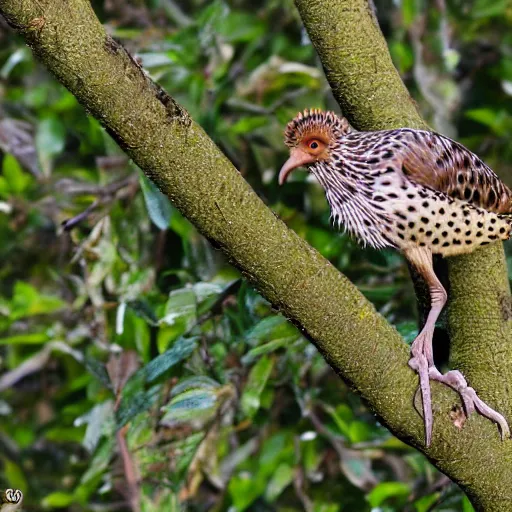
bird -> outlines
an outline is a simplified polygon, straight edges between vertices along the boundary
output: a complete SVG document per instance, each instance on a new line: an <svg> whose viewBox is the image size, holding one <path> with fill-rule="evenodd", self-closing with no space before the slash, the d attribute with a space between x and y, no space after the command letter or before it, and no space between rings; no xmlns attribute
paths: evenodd
<svg viewBox="0 0 512 512"><path fill-rule="evenodd" d="M309 109L298 114L286 125L284 141L290 152L290 156L279 171L278 182L282 186L294 169L304 166L316 178L325 191L334 224L345 229L362 243L377 249L394 248L401 252L426 283L430 294L430 308L425 324L411 345L411 357L408 364L419 376L426 447L431 446L433 423L430 380L441 382L458 392L463 402L466 418L475 411L497 424L503 439L510 437L510 429L505 418L479 398L460 371L452 370L442 374L434 364L432 343L436 322L447 300L447 293L434 271L432 255L451 256L469 253L487 244L510 238L512 229L512 192L481 159L458 142L432 131L405 128L377 131L358 131L352 128L347 119L329 111Z"/></svg>

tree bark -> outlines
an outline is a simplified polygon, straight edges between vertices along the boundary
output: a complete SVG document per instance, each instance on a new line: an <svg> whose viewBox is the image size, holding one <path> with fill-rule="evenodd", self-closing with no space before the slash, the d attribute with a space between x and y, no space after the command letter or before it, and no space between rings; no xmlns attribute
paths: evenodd
<svg viewBox="0 0 512 512"><path fill-rule="evenodd" d="M412 405L418 377L407 367L408 349L399 335L345 277L286 226L267 208L204 132L174 100L153 83L123 47L109 37L96 17L88 0L0 0L0 12L24 38L35 54L99 121L126 152L215 246L221 248L257 289L299 327L317 347L338 374L362 396L381 420L395 435L424 452L439 469L447 474L467 492L476 508L483 510L512 510L512 468L509 441L501 443L495 424L474 415L460 432L450 420L450 410L460 402L456 395L442 386L433 386L435 409L433 444L425 450L422 419ZM403 125L424 126L394 68L375 20L364 0L330 0L326 3L310 0L296 2L321 57L323 44L332 53L332 61L324 65L329 79L340 84L336 92L354 125L369 128ZM332 39L318 35L325 19L337 20L329 26ZM343 50L338 60L335 52L347 38L351 27L352 49ZM496 382L485 389L499 397L497 375L485 377ZM497 246L481 253L485 259L500 252ZM462 284L455 292L458 297L467 292ZM376 105L388 105L380 116ZM490 404L498 404L490 393ZM497 275L503 282L502 270Z"/></svg>

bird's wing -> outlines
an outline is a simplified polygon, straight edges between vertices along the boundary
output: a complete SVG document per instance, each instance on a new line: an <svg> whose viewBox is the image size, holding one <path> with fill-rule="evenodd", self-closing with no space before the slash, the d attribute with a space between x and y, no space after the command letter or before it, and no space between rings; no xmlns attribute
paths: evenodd
<svg viewBox="0 0 512 512"><path fill-rule="evenodd" d="M512 213L512 192L484 162L470 151L460 144L446 137L432 132L407 130L407 138L409 143L403 154L402 171L409 179L415 182L442 192L454 198L463 200L469 203L497 213Z"/></svg>

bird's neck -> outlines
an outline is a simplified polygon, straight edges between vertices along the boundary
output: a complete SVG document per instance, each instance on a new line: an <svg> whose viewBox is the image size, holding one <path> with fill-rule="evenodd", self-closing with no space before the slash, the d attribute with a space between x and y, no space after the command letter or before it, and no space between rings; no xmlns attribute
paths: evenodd
<svg viewBox="0 0 512 512"><path fill-rule="evenodd" d="M373 199L373 191L374 177L371 173L355 167L353 163L344 158L342 154L338 152L338 160L333 160L326 162L318 162L310 169L325 190L334 223L345 228L364 242L375 247L384 247L390 245L382 236L378 228L382 223L382 217L384 210L381 205L376 205Z"/></svg>

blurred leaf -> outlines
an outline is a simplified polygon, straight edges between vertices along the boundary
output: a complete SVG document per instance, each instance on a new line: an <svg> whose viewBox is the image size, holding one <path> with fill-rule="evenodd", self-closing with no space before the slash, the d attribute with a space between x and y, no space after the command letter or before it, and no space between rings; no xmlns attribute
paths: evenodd
<svg viewBox="0 0 512 512"><path fill-rule="evenodd" d="M3 464L3 468L2 473L9 488L20 489L25 495L29 488L25 475L21 466L5 457L0 454L0 459Z"/></svg>
<svg viewBox="0 0 512 512"><path fill-rule="evenodd" d="M258 344L263 341L267 342L273 339L284 339L288 340L293 337L297 338L300 336L296 328L284 317L279 315L280 316L270 316L260 321L251 329L247 332L246 337L249 342L253 345Z"/></svg>
<svg viewBox="0 0 512 512"><path fill-rule="evenodd" d="M33 333L18 335L9 336L0 338L0 345L6 345L29 344L42 344L46 342L50 339L50 335L45 332L43 333Z"/></svg>
<svg viewBox="0 0 512 512"><path fill-rule="evenodd" d="M5 192L9 192L13 195L19 195L23 193L31 182L31 177L22 170L18 162L14 156L8 154L4 156L2 168L3 178L3 185L0 185L0 194L5 190Z"/></svg>
<svg viewBox="0 0 512 512"><path fill-rule="evenodd" d="M231 478L228 488L234 506L237 512L243 512L264 490L264 486L263 482L254 479L250 473L242 473Z"/></svg>
<svg viewBox="0 0 512 512"><path fill-rule="evenodd" d="M467 117L487 126L493 130L496 134L501 136L506 134L508 129L507 126L510 121L510 118L504 110L497 110L497 111L487 108L482 108L478 109L474 109L466 111L466 117Z"/></svg>
<svg viewBox="0 0 512 512"><path fill-rule="evenodd" d="M136 300L128 301L127 306L135 312L138 316L146 321L149 325L154 326L158 326L158 318L148 302L141 299Z"/></svg>
<svg viewBox="0 0 512 512"><path fill-rule="evenodd" d="M21 165L28 170L35 176L39 176L41 173L38 163L33 131L33 125L27 122L7 117L8 118L0 119L0 150L6 153L9 153L16 158ZM5 194L4 185L0 186L0 194Z"/></svg>
<svg viewBox="0 0 512 512"><path fill-rule="evenodd" d="M140 182L149 216L153 222L159 229L164 230L168 228L171 219L172 211L172 207L167 196L164 195L153 182L148 179L144 174L140 173Z"/></svg>
<svg viewBox="0 0 512 512"><path fill-rule="evenodd" d="M439 499L440 493L436 492L425 496L424 496L414 502L414 505L416 512L428 512L432 511L434 506L435 506Z"/></svg>
<svg viewBox="0 0 512 512"><path fill-rule="evenodd" d="M462 496L462 512L474 512L475 510L474 508L467 497L466 495Z"/></svg>
<svg viewBox="0 0 512 512"><path fill-rule="evenodd" d="M274 360L267 357L262 357L251 370L241 398L241 408L245 415L249 417L253 417L260 407L260 400L262 392L272 371L274 364Z"/></svg>
<svg viewBox="0 0 512 512"><path fill-rule="evenodd" d="M177 363L190 355L197 346L198 338L196 337L189 338L179 338L170 349L155 358L141 370L144 372L147 383L151 383L157 379Z"/></svg>
<svg viewBox="0 0 512 512"><path fill-rule="evenodd" d="M510 0L475 0L470 11L473 18L490 18L495 16L499 16L503 15L506 10L510 7Z"/></svg>
<svg viewBox="0 0 512 512"><path fill-rule="evenodd" d="M136 382L122 390L122 400L116 415L117 427L121 428L125 425L137 415L148 410L154 405L156 404L160 391L160 386L157 385L152 387L147 390L144 389L141 382Z"/></svg>
<svg viewBox="0 0 512 512"><path fill-rule="evenodd" d="M10 316L11 320L17 320L25 317L43 314L50 314L64 307L65 303L58 297L40 294L39 291L30 284L22 281L17 281L14 287L14 291L11 303L11 311Z"/></svg>
<svg viewBox="0 0 512 512"><path fill-rule="evenodd" d="M40 121L37 126L35 140L36 148L38 153L40 165L44 175L48 176L51 174L53 159L63 151L65 144L66 131L64 126L58 118L54 117L49 117Z"/></svg>
<svg viewBox="0 0 512 512"><path fill-rule="evenodd" d="M337 512L340 510L340 506L338 504L332 503L328 503L317 501L315 501L313 507L313 512Z"/></svg>
<svg viewBox="0 0 512 512"><path fill-rule="evenodd" d="M418 14L419 3L418 0L401 0L401 5L403 24L405 28L410 27L415 20Z"/></svg>
<svg viewBox="0 0 512 512"><path fill-rule="evenodd" d="M70 493L62 492L54 492L46 496L42 501L42 506L45 508L64 508L70 506L74 501L74 495Z"/></svg>
<svg viewBox="0 0 512 512"><path fill-rule="evenodd" d="M231 128L232 132L238 134L243 134L251 132L258 128L265 126L269 123L268 117L264 116L252 116L243 118L236 122Z"/></svg>
<svg viewBox="0 0 512 512"><path fill-rule="evenodd" d="M98 444L101 436L104 432L105 422L113 420L113 402L109 400L96 405L85 415L75 420L75 427L85 423L87 424L86 434L83 440L83 446L91 453L94 451Z"/></svg>
<svg viewBox="0 0 512 512"><path fill-rule="evenodd" d="M111 439L104 439L96 451L86 470L81 476L79 485L75 488L74 495L74 500L84 504L88 504L89 498L99 484L101 476L107 470L109 462L113 454L116 441L114 437L109 438Z"/></svg>
<svg viewBox="0 0 512 512"><path fill-rule="evenodd" d="M84 360L84 364L88 372L92 375L102 384L109 389L113 389L112 388L111 382L104 364L99 361L91 356L85 354Z"/></svg>
<svg viewBox="0 0 512 512"><path fill-rule="evenodd" d="M208 376L201 375L184 379L174 386L172 390L172 396L177 395L187 390L194 388L199 389L197 388L209 389L221 387L219 383Z"/></svg>
<svg viewBox="0 0 512 512"><path fill-rule="evenodd" d="M358 443L362 442L367 441L371 438L371 432L372 432L371 428L367 423L360 421L351 422L348 430L349 434L350 441L353 443Z"/></svg>
<svg viewBox="0 0 512 512"><path fill-rule="evenodd" d="M165 305L165 309L162 317L159 323L164 327L159 330L157 343L159 351L165 351L169 344L189 330L193 326L197 320L197 298L193 290L189 288L184 288L172 291Z"/></svg>
<svg viewBox="0 0 512 512"><path fill-rule="evenodd" d="M401 482L381 482L367 494L367 499L372 507L378 507L385 501L390 498L403 498L409 495L410 491L410 488L408 484Z"/></svg>
<svg viewBox="0 0 512 512"><path fill-rule="evenodd" d="M397 330L407 343L412 343L418 334L418 326L417 322L413 321L406 322L402 322L396 325Z"/></svg>
<svg viewBox="0 0 512 512"><path fill-rule="evenodd" d="M293 480L294 472L293 468L289 465L285 463L281 463L276 469L271 479L268 484L265 494L266 499L270 502L273 502Z"/></svg>
<svg viewBox="0 0 512 512"><path fill-rule="evenodd" d="M9 76L14 68L20 63L27 60L31 60L31 56L30 52L27 47L23 46L12 53L9 57L5 62L0 71L0 78L6 80Z"/></svg>
<svg viewBox="0 0 512 512"><path fill-rule="evenodd" d="M268 342L268 343L261 345L252 349L241 359L244 364L248 364L250 363L259 356L262 355L273 352L278 349L288 345L292 342L296 340L296 336L286 338L282 338Z"/></svg>
<svg viewBox="0 0 512 512"><path fill-rule="evenodd" d="M374 488L379 483L376 475L372 470L372 462L365 454L354 450L344 450L342 459L341 460L341 467L344 474L351 483L360 489L367 491Z"/></svg>
<svg viewBox="0 0 512 512"><path fill-rule="evenodd" d="M173 398L167 406L161 407L164 414L161 420L161 424L170 427L183 423L192 423L199 428L215 414L217 396L214 390L202 388L190 389L181 393Z"/></svg>

